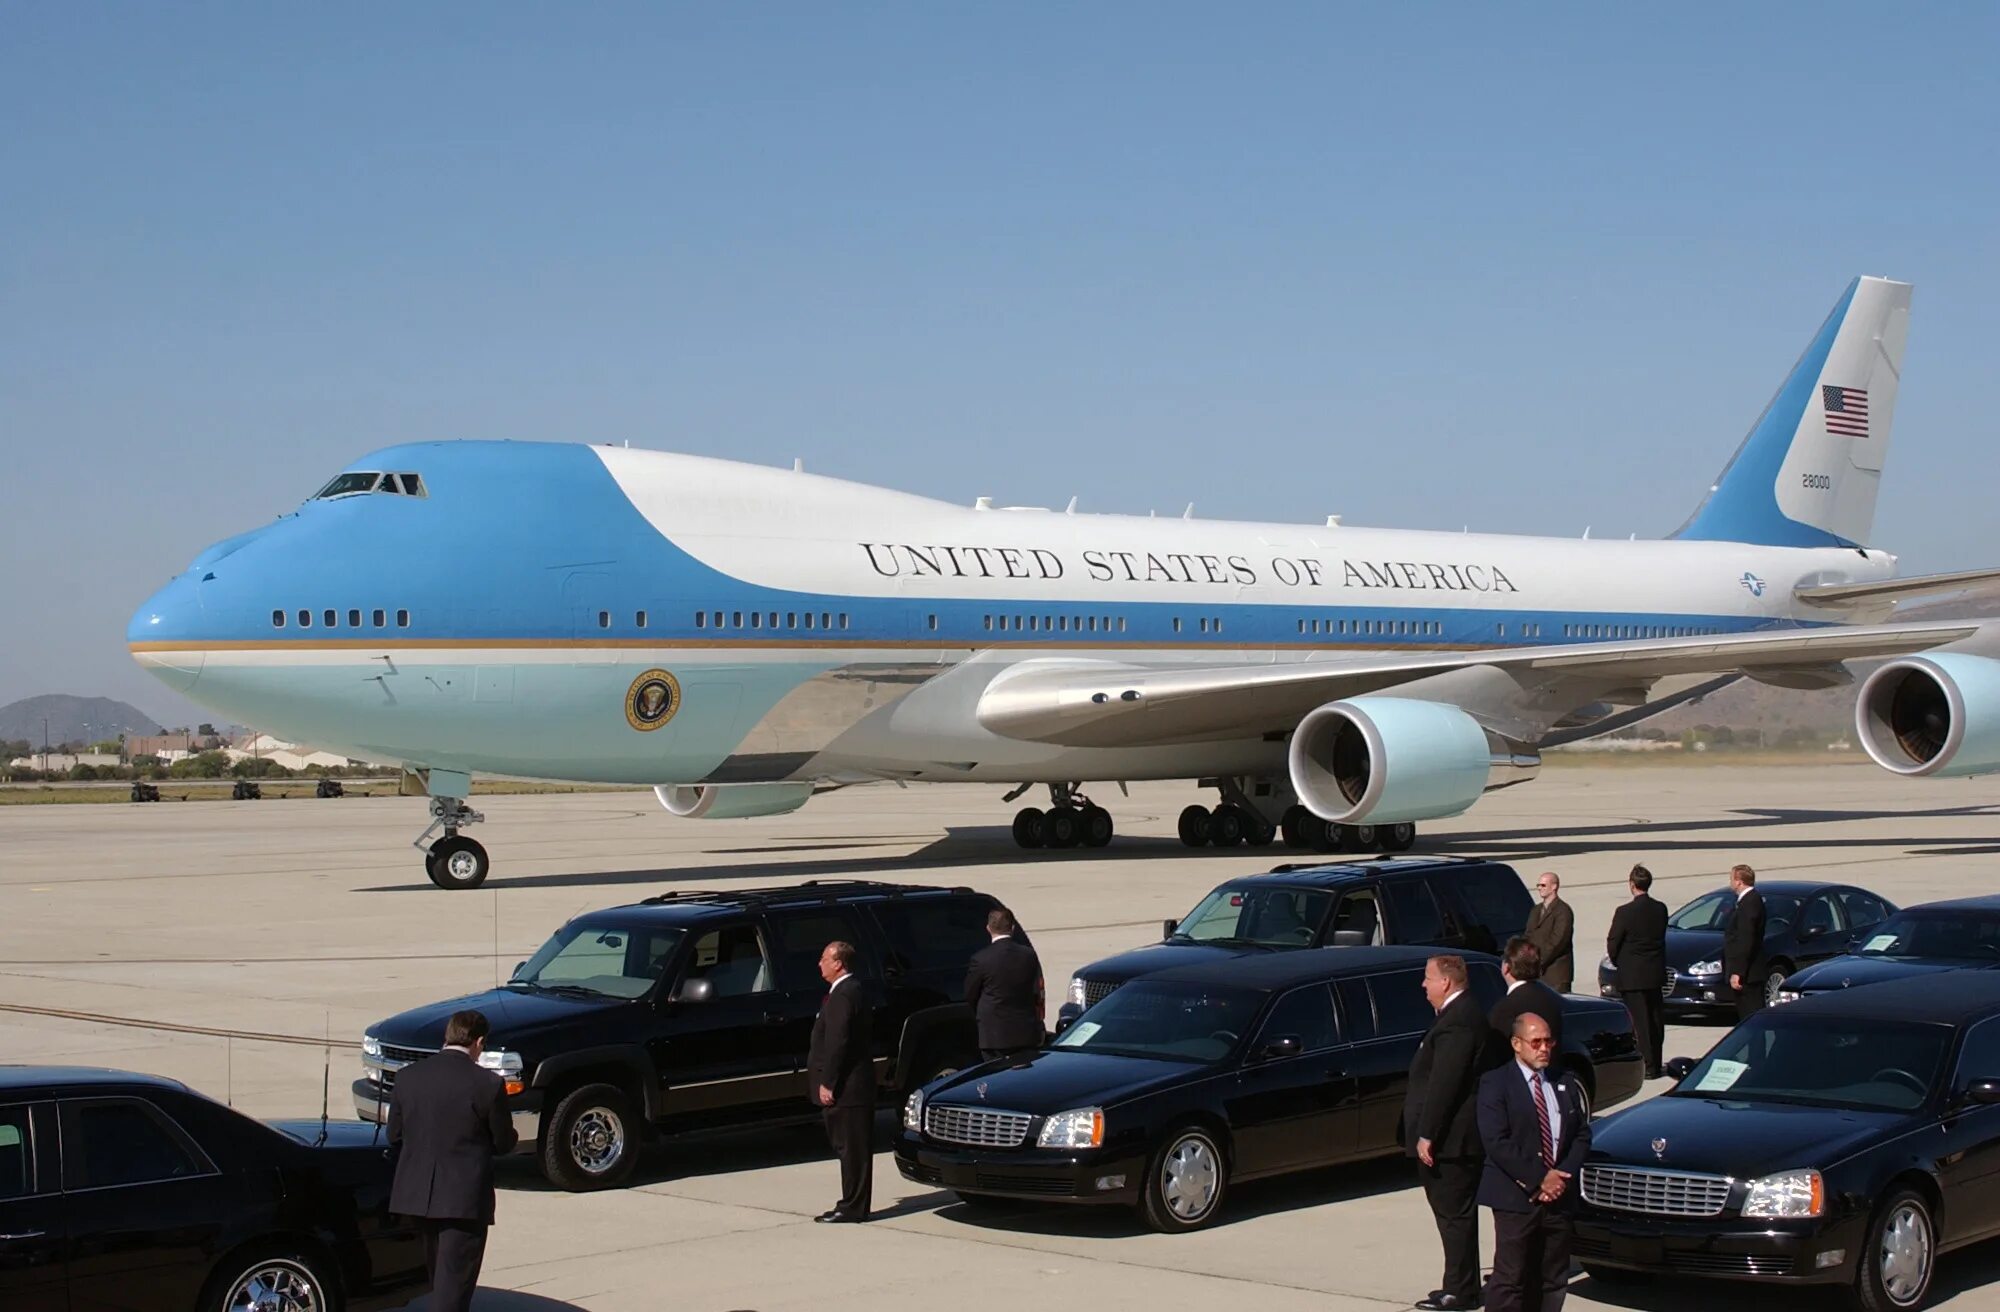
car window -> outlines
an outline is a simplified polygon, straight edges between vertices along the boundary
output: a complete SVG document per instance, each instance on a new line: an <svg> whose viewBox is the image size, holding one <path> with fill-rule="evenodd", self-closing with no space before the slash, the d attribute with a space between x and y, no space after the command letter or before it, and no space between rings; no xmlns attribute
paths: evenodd
<svg viewBox="0 0 2000 1312"><path fill-rule="evenodd" d="M136 1099L71 1100L62 1104L65 1187L72 1190L125 1186L192 1177L209 1172L206 1163L198 1159L182 1134L152 1104Z"/></svg>
<svg viewBox="0 0 2000 1312"><path fill-rule="evenodd" d="M1924 1104L1941 1069L1952 1032L1950 1026L1800 1013L1804 1009L1781 1008L1757 1013L1726 1035L1672 1092L1675 1097L1727 1097L1731 1102L1807 1104L1873 1110L1911 1111Z"/></svg>
<svg viewBox="0 0 2000 1312"><path fill-rule="evenodd" d="M1954 1087L1961 1089L1974 1080L2000 1079L2000 1017L1979 1022L1968 1030L1960 1053Z"/></svg>
<svg viewBox="0 0 2000 1312"><path fill-rule="evenodd" d="M1702 895L1678 909L1669 918L1669 926L1676 929L1691 930L1717 930L1723 927L1736 902L1734 891L1725 889Z"/></svg>
<svg viewBox="0 0 2000 1312"><path fill-rule="evenodd" d="M1142 980L1118 988L1055 1039L1055 1048L1087 1050L1096 1053L1212 1063L1234 1051L1267 996L1253 990Z"/></svg>
<svg viewBox="0 0 2000 1312"><path fill-rule="evenodd" d="M682 972L681 984L704 978L712 983L715 998L737 997L775 990L776 985L756 927L746 922L706 930L695 939L690 960Z"/></svg>
<svg viewBox="0 0 2000 1312"><path fill-rule="evenodd" d="M1221 943L1245 943L1284 947L1310 947L1333 899L1330 891L1284 887L1224 887L1212 891L1177 927L1177 936L1200 942Z"/></svg>
<svg viewBox="0 0 2000 1312"><path fill-rule="evenodd" d="M779 986L788 990L807 990L826 987L817 967L825 946L834 941L845 941L861 948L863 943L852 912L846 908L826 907L778 913L773 919ZM865 976L869 973L865 951L854 973Z"/></svg>
<svg viewBox="0 0 2000 1312"><path fill-rule="evenodd" d="M1336 992L1340 1004L1342 1030L1349 1042L1363 1042L1375 1038L1377 1030L1368 983L1365 978L1343 978L1336 983Z"/></svg>
<svg viewBox="0 0 2000 1312"><path fill-rule="evenodd" d="M1496 951L1510 938L1523 932L1533 900L1519 876L1503 868L1487 867L1455 873L1449 881L1459 895L1470 923L1466 927L1469 946L1486 951Z"/></svg>
<svg viewBox="0 0 2000 1312"><path fill-rule="evenodd" d="M964 897L944 897L877 903L872 909L886 939L887 963L905 971L965 972L972 955L985 948L991 940L984 924L992 903L984 899Z"/></svg>
<svg viewBox="0 0 2000 1312"><path fill-rule="evenodd" d="M583 920L564 925L516 973L507 987L528 990L565 990L628 999L638 998L652 989L685 932L680 928L638 927L602 921Z"/></svg>
<svg viewBox="0 0 2000 1312"><path fill-rule="evenodd" d="M26 1197L34 1192L34 1178L30 1116L31 1108L26 1104L0 1107L0 1200Z"/></svg>
<svg viewBox="0 0 2000 1312"><path fill-rule="evenodd" d="M1338 942L1331 936L1346 932L1362 935L1360 942L1367 945L1380 945L1384 943L1384 934L1379 906L1374 889L1360 889L1349 892L1342 897L1333 920L1328 943Z"/></svg>
<svg viewBox="0 0 2000 1312"><path fill-rule="evenodd" d="M1838 895L1848 923L1857 930L1871 927L1886 919L1890 913L1887 904L1873 895L1861 890L1850 889L1841 891Z"/></svg>
<svg viewBox="0 0 2000 1312"><path fill-rule="evenodd" d="M1281 1037L1291 1036L1300 1039L1302 1052L1312 1052L1335 1046L1337 1038L1331 991L1325 984L1316 984L1293 990L1278 1000L1260 1031L1259 1045L1266 1045Z"/></svg>
<svg viewBox="0 0 2000 1312"><path fill-rule="evenodd" d="M1865 934L1858 949L1861 955L1985 961L2000 959L2000 915L1961 909L1919 908L1897 913Z"/></svg>
<svg viewBox="0 0 2000 1312"><path fill-rule="evenodd" d="M1407 878L1385 882L1380 888L1387 901L1394 932L1394 941L1400 944L1436 944L1446 936L1443 918L1427 880Z"/></svg>
<svg viewBox="0 0 2000 1312"><path fill-rule="evenodd" d="M1806 901L1800 921L1800 933L1821 935L1835 933L1843 926L1837 914L1834 899L1828 894L1820 894Z"/></svg>
<svg viewBox="0 0 2000 1312"><path fill-rule="evenodd" d="M1506 993L1506 986L1497 966L1485 961L1467 962L1468 987L1482 1008L1489 1011Z"/></svg>
<svg viewBox="0 0 2000 1312"><path fill-rule="evenodd" d="M1404 970L1370 977L1368 981L1373 1001L1378 1033L1383 1036L1396 1036L1426 1032L1435 1020L1435 1014L1424 991L1422 970Z"/></svg>

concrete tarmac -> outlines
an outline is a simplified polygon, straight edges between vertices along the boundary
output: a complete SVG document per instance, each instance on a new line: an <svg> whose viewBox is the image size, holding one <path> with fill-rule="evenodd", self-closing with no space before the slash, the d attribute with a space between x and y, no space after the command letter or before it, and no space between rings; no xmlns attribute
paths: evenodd
<svg viewBox="0 0 2000 1312"><path fill-rule="evenodd" d="M1179 807L1212 799L1183 784L1097 790L1120 827L1114 846L1101 851L1025 854L1012 847L998 788L862 787L825 795L791 817L721 822L675 821L647 793L488 797L478 835L496 857L487 888L448 894L427 884L411 842L426 821L420 800L392 798L0 809L0 1050L10 1062L104 1064L171 1075L258 1116L317 1114L330 1050L331 1114L346 1119L363 1027L405 1007L491 986L569 915L670 889L864 878L971 885L1005 899L1036 937L1054 1006L1076 966L1149 939L1220 879L1298 857L1274 848L1188 852L1172 837ZM1319 1172L1235 1190L1221 1225L1191 1236L1155 1236L1125 1212L1029 1206L973 1213L949 1195L902 1181L885 1150L876 1157L877 1222L864 1228L812 1224L837 1193L837 1171L816 1130L756 1132L653 1150L630 1188L591 1196L552 1191L519 1159L503 1166L500 1217L477 1306L484 1312L767 1309L1124 1309L1252 1301L1261 1309L1405 1308L1437 1283L1441 1261L1432 1221L1403 1161ZM1900 904L1994 891L2000 820L1992 781L1909 782L1865 766L1561 764L1533 784L1494 795L1465 817L1426 825L1419 849L1495 855L1524 874L1555 868L1578 915L1579 987L1592 987L1604 930L1634 861L1650 866L1670 907L1723 883L1729 864L1746 860L1770 878L1824 875L1870 887ZM1812 1295L1705 1284L1606 1287L1579 1278L1570 1305L1660 1311L1702 1301L1709 1312L1818 1306ZM2000 1304L2000 1242L1942 1258L1935 1305L1968 1310ZM1674 1027L1667 1055L1701 1055L1722 1029Z"/></svg>

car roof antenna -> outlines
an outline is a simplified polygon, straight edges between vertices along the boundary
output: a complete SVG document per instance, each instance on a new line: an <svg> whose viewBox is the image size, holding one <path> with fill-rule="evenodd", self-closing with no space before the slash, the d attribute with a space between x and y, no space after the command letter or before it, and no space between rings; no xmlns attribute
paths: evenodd
<svg viewBox="0 0 2000 1312"><path fill-rule="evenodd" d="M325 1018L323 1056L322 1122L320 1132L314 1146L319 1147L326 1143L329 1133L330 1067L330 1009Z"/></svg>

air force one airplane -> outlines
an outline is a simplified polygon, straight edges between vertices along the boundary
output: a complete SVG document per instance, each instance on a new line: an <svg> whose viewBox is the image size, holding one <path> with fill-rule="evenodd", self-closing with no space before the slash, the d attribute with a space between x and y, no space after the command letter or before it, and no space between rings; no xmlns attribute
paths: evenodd
<svg viewBox="0 0 2000 1312"><path fill-rule="evenodd" d="M166 683L227 718L354 757L402 764L431 797L426 871L443 888L475 887L490 870L467 799L474 774L650 785L675 816L717 818L788 813L825 788L866 781L971 781L1047 787L1050 804L1013 817L1023 848L1106 844L1114 823L1083 791L1087 781L1188 778L1219 791L1219 805L1187 807L1179 831L1189 845L1286 842L1326 850L1410 847L1417 822L1464 813L1486 791L1532 779L1542 748L1627 725L1740 677L1798 689L1848 683L1844 660L1891 657L1860 689L1856 729L1873 760L1897 774L1951 776L2000 769L2000 650L1978 622L1883 624L1899 600L2000 578L2000 570L1897 580L1894 556L1868 545L1906 340L1910 286L1866 277L1849 287L1690 521L1668 541L1604 541L1088 514L943 502L804 473L652 451L570 444L451 442L395 446L359 460L292 514L211 547L137 612L127 635L134 658Z"/></svg>

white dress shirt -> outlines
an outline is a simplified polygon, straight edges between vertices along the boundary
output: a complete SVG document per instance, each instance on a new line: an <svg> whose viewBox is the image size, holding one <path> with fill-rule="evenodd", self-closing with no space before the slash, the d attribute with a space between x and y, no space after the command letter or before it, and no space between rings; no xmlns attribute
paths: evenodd
<svg viewBox="0 0 2000 1312"><path fill-rule="evenodd" d="M1559 1156L1562 1131L1562 1115L1559 1099L1556 1094L1553 1073L1547 1070L1536 1072L1516 1058L1516 1066L1527 1086L1532 1102L1535 1088L1534 1079L1539 1076L1541 1084L1543 1101L1549 1115L1552 1148Z"/></svg>

